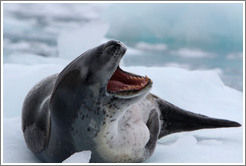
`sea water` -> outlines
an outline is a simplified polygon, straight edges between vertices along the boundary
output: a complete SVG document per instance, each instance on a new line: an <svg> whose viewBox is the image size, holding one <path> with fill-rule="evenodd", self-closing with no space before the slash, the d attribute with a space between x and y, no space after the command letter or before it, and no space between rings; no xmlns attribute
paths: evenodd
<svg viewBox="0 0 246 166"><path fill-rule="evenodd" d="M111 9L107 11L106 16L107 20L111 25L107 35L113 38L117 37L131 46L142 50L143 54L127 57L125 64L130 65L163 66L172 66L186 68L191 70L196 69L216 69L226 84L238 89L242 91L243 59L243 9L242 4L200 3L191 3L187 4L173 3L167 4L114 4Z"/></svg>
<svg viewBox="0 0 246 166"><path fill-rule="evenodd" d="M21 60L16 60L16 58L29 57L33 55L45 57L61 57L67 52L72 54L72 50L79 49L74 54L75 58L80 51L84 51L88 48L109 39L116 39L125 43L129 49L126 56L123 59L125 66L156 66L161 67L169 66L183 68L190 70L215 70L220 76L225 84L242 91L243 87L243 4L235 3L167 3L149 4L137 3L99 4L95 3L91 4L78 3L68 4L57 3L53 4L49 3L26 3L24 4L14 3L3 5L3 49L4 63L22 63Z"/></svg>

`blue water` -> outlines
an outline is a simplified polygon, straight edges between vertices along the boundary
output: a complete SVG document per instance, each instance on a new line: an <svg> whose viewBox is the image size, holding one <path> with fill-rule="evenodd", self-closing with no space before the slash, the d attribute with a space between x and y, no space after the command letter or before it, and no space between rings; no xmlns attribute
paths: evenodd
<svg viewBox="0 0 246 166"><path fill-rule="evenodd" d="M109 29L105 37L119 40L125 43L129 47L136 49L141 50L141 54L128 53L124 58L125 65L130 66L134 65L155 66L170 66L182 67L191 70L218 69L221 77L225 84L242 91L243 85L243 4L237 3L192 3L186 4L182 3L140 4L81 4L37 4L3 4L3 35L4 47L3 49L4 57L14 54L33 54L43 56L59 56L59 51L57 48L59 35L65 27L72 29L75 27L82 26L89 22L97 20L103 21L109 25ZM150 45L150 49L141 48L137 47L139 43L143 43ZM158 50L155 46L159 44L165 45L165 49Z"/></svg>
<svg viewBox="0 0 246 166"><path fill-rule="evenodd" d="M110 24L110 30L107 35L113 37L118 37L128 44L133 45L141 40L149 43L167 43L170 49L176 49L180 47L194 47L209 51L222 52L220 53L242 51L243 45L243 4L212 4L116 4L111 6L111 10L105 11L104 17Z"/></svg>
<svg viewBox="0 0 246 166"><path fill-rule="evenodd" d="M140 57L136 55L127 58L125 61L127 65L165 66L165 64L171 63L188 64L190 69L221 69L223 73L220 74L223 80L227 84L242 91L243 71L243 4L228 3L226 4L216 3L208 4L204 3L196 4L191 3L189 4L115 4L110 10L106 11L104 17L111 25L107 35L110 38L116 38L134 47L137 42L145 42L151 44L161 43L167 45L167 50L164 52L147 52ZM200 58L192 57L175 56L175 50L179 50L181 48L197 49L199 50L212 55L210 56Z"/></svg>

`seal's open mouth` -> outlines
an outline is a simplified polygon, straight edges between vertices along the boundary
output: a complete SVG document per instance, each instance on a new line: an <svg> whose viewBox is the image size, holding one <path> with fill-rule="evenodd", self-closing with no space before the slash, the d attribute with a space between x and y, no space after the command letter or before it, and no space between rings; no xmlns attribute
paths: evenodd
<svg viewBox="0 0 246 166"><path fill-rule="evenodd" d="M152 82L147 76L144 77L129 73L124 71L118 67L108 82L107 87L108 91L112 93L117 93L132 92L132 93L141 91L153 83Z"/></svg>

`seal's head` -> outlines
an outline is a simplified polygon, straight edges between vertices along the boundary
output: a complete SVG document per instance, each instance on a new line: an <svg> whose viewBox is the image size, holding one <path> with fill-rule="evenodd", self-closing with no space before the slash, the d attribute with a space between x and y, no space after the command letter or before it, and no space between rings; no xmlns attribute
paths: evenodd
<svg viewBox="0 0 246 166"><path fill-rule="evenodd" d="M109 61L110 66L111 65L108 69L108 76L109 76L106 80L106 82L107 86L105 86L107 94L118 98L130 99L131 98L137 98L142 96L147 92L149 91L152 85L152 82L147 76L145 77L131 73L124 71L119 67L119 63L126 51L126 48L123 43L115 41L110 41L106 44L112 52L111 57Z"/></svg>
<svg viewBox="0 0 246 166"><path fill-rule="evenodd" d="M98 110L105 106L124 110L133 103L134 103L143 98L151 88L152 82L147 76L145 77L134 74L124 71L119 67L119 63L126 51L125 45L118 41L112 40L87 51L82 54L68 65L58 76L56 83L51 96L51 107L58 111L52 111L63 116L65 111L71 113L71 108L77 108L75 110L81 110L81 105L88 110ZM58 115L53 117L59 117Z"/></svg>
<svg viewBox="0 0 246 166"><path fill-rule="evenodd" d="M126 48L124 44L118 41L112 40L108 42L88 51L84 53L83 57L79 58L79 60L84 62L82 67L82 71L81 76L85 78L92 83L100 83L99 87L105 89L105 94L119 98L129 99L130 98L137 98L141 96L146 93L151 88L152 82L147 76L145 77L130 73L122 70L119 66L120 61L125 53L126 52Z"/></svg>

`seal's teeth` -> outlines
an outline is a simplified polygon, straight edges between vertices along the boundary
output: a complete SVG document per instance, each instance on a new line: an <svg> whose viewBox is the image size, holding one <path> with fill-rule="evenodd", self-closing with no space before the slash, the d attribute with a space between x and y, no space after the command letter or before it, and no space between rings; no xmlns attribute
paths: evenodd
<svg viewBox="0 0 246 166"><path fill-rule="evenodd" d="M138 80L138 77L132 76L132 79L137 80Z"/></svg>
<svg viewBox="0 0 246 166"><path fill-rule="evenodd" d="M138 80L144 80L144 77L138 77Z"/></svg>
<svg viewBox="0 0 246 166"><path fill-rule="evenodd" d="M127 79L136 80L141 80L142 81L146 79L145 77L135 76L127 76ZM148 77L147 78L148 80Z"/></svg>
<svg viewBox="0 0 246 166"><path fill-rule="evenodd" d="M145 83L141 83L140 85L130 85L123 87L120 89L118 90L120 91L124 91L135 90L139 90L146 86L147 82L143 82Z"/></svg>

